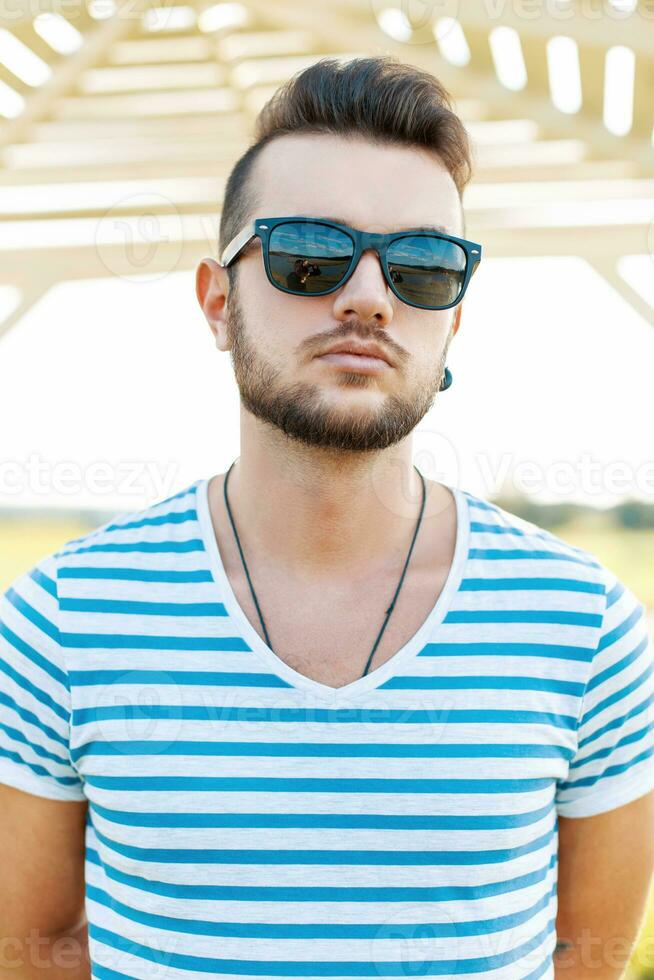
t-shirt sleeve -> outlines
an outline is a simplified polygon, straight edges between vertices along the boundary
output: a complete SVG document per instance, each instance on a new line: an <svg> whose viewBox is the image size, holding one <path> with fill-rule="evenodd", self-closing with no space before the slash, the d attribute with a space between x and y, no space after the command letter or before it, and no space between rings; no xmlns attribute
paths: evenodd
<svg viewBox="0 0 654 980"><path fill-rule="evenodd" d="M576 752L570 763L566 779L558 782L555 802L559 815L566 817L582 817L594 815L629 803L654 788L654 649L644 604L609 570L604 568L606 601L599 641L594 653L579 715Z"/></svg>
<svg viewBox="0 0 654 980"><path fill-rule="evenodd" d="M0 783L40 796L64 800L84 800L83 781L73 765L70 754L70 733L71 699L63 649L60 642L56 555L41 560L29 571L16 578L0 598Z"/></svg>

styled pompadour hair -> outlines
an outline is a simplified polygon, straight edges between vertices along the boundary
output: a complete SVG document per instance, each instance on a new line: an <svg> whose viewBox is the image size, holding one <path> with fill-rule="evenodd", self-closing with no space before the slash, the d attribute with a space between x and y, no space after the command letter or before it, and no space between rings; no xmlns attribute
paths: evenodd
<svg viewBox="0 0 654 980"><path fill-rule="evenodd" d="M466 128L452 107L452 98L438 79L428 72L400 61L391 55L340 60L333 58L323 58L292 77L277 90L261 110L256 120L254 141L235 164L226 183L219 232L219 254L253 216L257 205L257 194L250 178L254 161L265 146L277 137L292 133L331 133L337 135L359 135L373 142L424 148L436 152L451 175L461 199L466 185L472 177L472 149Z"/></svg>

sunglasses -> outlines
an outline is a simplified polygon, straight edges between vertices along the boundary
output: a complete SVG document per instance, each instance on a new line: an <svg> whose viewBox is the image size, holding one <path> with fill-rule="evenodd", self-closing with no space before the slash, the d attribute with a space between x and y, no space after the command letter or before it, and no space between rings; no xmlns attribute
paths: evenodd
<svg viewBox="0 0 654 980"><path fill-rule="evenodd" d="M372 249L379 257L385 278L393 293L406 304L423 309L442 310L451 308L462 300L472 275L481 261L482 248L480 244L435 231L418 228L384 234L364 232L337 222L301 216L253 219L227 246L221 255L221 265L226 268L237 259L256 237L261 241L266 276L274 287L291 295L320 296L334 292L350 278L364 250Z"/></svg>

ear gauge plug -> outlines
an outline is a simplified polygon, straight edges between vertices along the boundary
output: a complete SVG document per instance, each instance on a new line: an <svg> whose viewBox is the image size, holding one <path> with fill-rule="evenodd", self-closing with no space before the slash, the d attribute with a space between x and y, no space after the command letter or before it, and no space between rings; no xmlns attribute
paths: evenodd
<svg viewBox="0 0 654 980"><path fill-rule="evenodd" d="M439 391L443 391L450 387L452 380L452 374L449 368L446 366L444 370L444 375L440 386Z"/></svg>

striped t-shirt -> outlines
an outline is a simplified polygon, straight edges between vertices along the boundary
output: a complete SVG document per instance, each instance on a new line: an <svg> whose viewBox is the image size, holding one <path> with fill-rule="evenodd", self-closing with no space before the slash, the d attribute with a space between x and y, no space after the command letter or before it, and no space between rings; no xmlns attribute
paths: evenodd
<svg viewBox="0 0 654 980"><path fill-rule="evenodd" d="M654 787L654 655L642 603L593 555L465 490L453 486L459 523L450 576L424 624L389 661L339 689L311 680L284 663L261 639L240 609L222 565L207 503L207 479L198 479L177 494L110 521L40 561L5 592L0 609L0 781L41 797L88 801L85 876L91 974L96 980L222 978L385 978L413 976L529 980L554 977L558 818L590 816L626 804Z"/></svg>

